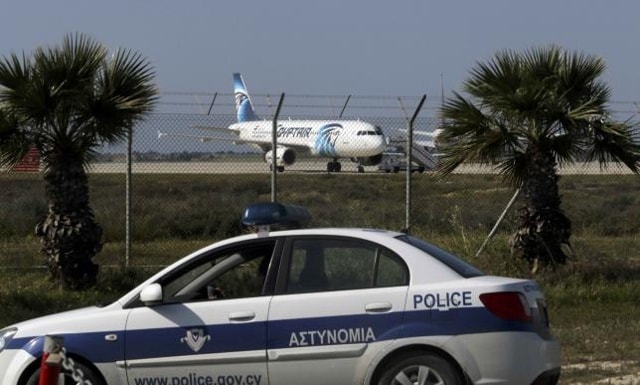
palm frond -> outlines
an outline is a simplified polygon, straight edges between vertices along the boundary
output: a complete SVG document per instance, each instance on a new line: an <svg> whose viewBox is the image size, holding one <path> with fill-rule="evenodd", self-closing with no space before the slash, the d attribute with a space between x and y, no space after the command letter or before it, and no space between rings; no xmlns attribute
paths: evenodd
<svg viewBox="0 0 640 385"><path fill-rule="evenodd" d="M469 161L491 163L504 161L503 172L517 172L522 159L515 161L525 151L538 151L554 158L555 163L564 164L583 158L586 150L589 158L605 164L610 161L622 162L634 171L638 170L636 148L629 138L629 127L621 126L616 132L609 129L592 130L592 122L610 116L607 106L611 91L600 78L607 67L600 57L579 52L571 53L555 45L530 48L522 52L508 50L497 52L493 59L485 63L478 63L470 72L469 78L463 83L463 89L470 97L466 98L456 92L444 102L439 113L446 123L442 136L444 144L440 150L445 160L442 172L450 172L462 162Z"/></svg>
<svg viewBox="0 0 640 385"><path fill-rule="evenodd" d="M598 161L604 168L611 162L617 162L625 164L631 170L635 173L640 172L640 144L634 139L632 127L625 123L614 123L606 121L596 121L591 125L592 135L592 145L588 148L587 155L587 160L592 161Z"/></svg>
<svg viewBox="0 0 640 385"><path fill-rule="evenodd" d="M11 105L11 101L19 92L24 85L30 81L30 61L23 52L22 58L16 54L12 54L7 57L0 59L0 86L3 86L0 90L0 99L8 103L5 107L10 106Z"/></svg>
<svg viewBox="0 0 640 385"><path fill-rule="evenodd" d="M4 105L0 104L0 166L7 167L12 167L20 161L26 154L33 142L32 138L29 137L29 133L22 130L18 119L8 111Z"/></svg>
<svg viewBox="0 0 640 385"><path fill-rule="evenodd" d="M14 54L0 60L0 102L5 110L19 122L18 129L23 136L40 146L43 163L56 162L66 157L86 164L95 157L95 148L103 142L113 143L123 139L130 128L152 109L157 97L157 89L153 83L154 73L149 63L138 54L129 50L119 50L111 57L107 57L108 51L104 46L84 34L68 34L59 45L36 48L30 56L19 56Z"/></svg>
<svg viewBox="0 0 640 385"><path fill-rule="evenodd" d="M110 60L105 63L99 76L96 80L96 96L86 113L92 117L96 133L101 140L110 143L121 140L126 135L127 129L143 116L152 110L157 100L158 90L153 82L154 72L152 66L137 53L130 50L118 50ZM120 130L113 129L116 127L124 128Z"/></svg>

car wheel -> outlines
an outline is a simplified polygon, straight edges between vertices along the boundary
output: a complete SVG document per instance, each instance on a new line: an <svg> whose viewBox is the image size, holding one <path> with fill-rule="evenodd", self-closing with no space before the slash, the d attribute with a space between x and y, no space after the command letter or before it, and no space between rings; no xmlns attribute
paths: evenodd
<svg viewBox="0 0 640 385"><path fill-rule="evenodd" d="M85 365L79 362L75 361L74 364L76 369L81 370L83 374L84 380L88 380L93 385L104 385L99 375L98 375L91 369ZM27 381L25 385L39 385L39 380L40 368L38 367L31 375ZM59 382L58 385L75 385L76 383L73 378L71 373L63 370L64 376L64 382Z"/></svg>
<svg viewBox="0 0 640 385"><path fill-rule="evenodd" d="M438 356L429 354L405 356L390 364L383 372L377 385L433 385L437 384L442 385L464 385L456 368L446 360Z"/></svg>

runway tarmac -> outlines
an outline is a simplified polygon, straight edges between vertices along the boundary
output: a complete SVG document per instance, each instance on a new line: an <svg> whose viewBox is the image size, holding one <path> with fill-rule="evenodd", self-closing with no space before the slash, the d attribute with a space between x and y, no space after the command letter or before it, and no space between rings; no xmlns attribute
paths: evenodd
<svg viewBox="0 0 640 385"><path fill-rule="evenodd" d="M225 161L223 162L136 162L132 164L132 172L144 174L270 174L269 166L263 162L245 162ZM617 175L634 174L625 166L613 164L602 170L597 162L578 163L560 168L559 173L563 175ZM326 173L326 161L306 161L297 163L286 168L285 173ZM114 163L93 163L89 168L89 173L126 173L126 163ZM454 174L497 174L496 168L474 164L464 164L454 171ZM357 174L355 164L350 162L342 162L342 170L340 174ZM381 173L376 166L366 166L364 174ZM432 173L428 170L425 174Z"/></svg>

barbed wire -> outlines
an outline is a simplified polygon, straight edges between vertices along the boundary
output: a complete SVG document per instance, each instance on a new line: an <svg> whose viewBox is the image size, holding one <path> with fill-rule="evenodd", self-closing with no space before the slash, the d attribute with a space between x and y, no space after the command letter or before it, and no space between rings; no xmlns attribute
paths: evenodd
<svg viewBox="0 0 640 385"><path fill-rule="evenodd" d="M350 110L400 111L402 108L401 104L407 101L418 101L421 96L413 95L396 96L382 95L337 95L287 94L284 106L289 109L304 109L311 110L334 109L345 106ZM206 107L210 114L212 109L227 109L231 110L235 108L233 93L229 93L186 91L162 91L157 105L164 107L183 107L196 108L201 111ZM628 114L635 115L640 114L640 100L613 100L608 103L612 108L612 114ZM252 101L255 108L269 110L275 108L279 94L252 94ZM436 96L427 97L427 101L423 108L427 111L437 112L443 102L443 98L440 94ZM206 97L211 99L206 102L198 99L200 97ZM183 98L194 98L191 100Z"/></svg>

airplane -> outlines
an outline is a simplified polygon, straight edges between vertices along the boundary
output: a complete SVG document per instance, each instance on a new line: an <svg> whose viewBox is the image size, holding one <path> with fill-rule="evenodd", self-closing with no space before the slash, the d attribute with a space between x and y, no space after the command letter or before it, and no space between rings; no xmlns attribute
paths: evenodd
<svg viewBox="0 0 640 385"><path fill-rule="evenodd" d="M198 137L201 141L220 140L231 140L237 144L247 144L256 146L264 152L264 159L272 170L274 166L280 173L296 161L298 152L305 152L314 156L330 158L327 164L327 172L341 172L340 158L347 158L356 163L357 172L364 172L364 166L373 166L380 163L388 142L380 127L364 121L340 119L334 120L278 120L277 125L277 147L275 152L272 148L272 121L262 120L256 114L244 81L240 73L234 73L233 83L237 122L227 127L193 126L198 128L212 130L225 130L234 134L234 139L214 137ZM167 134L158 132L158 136L189 136L177 134Z"/></svg>

